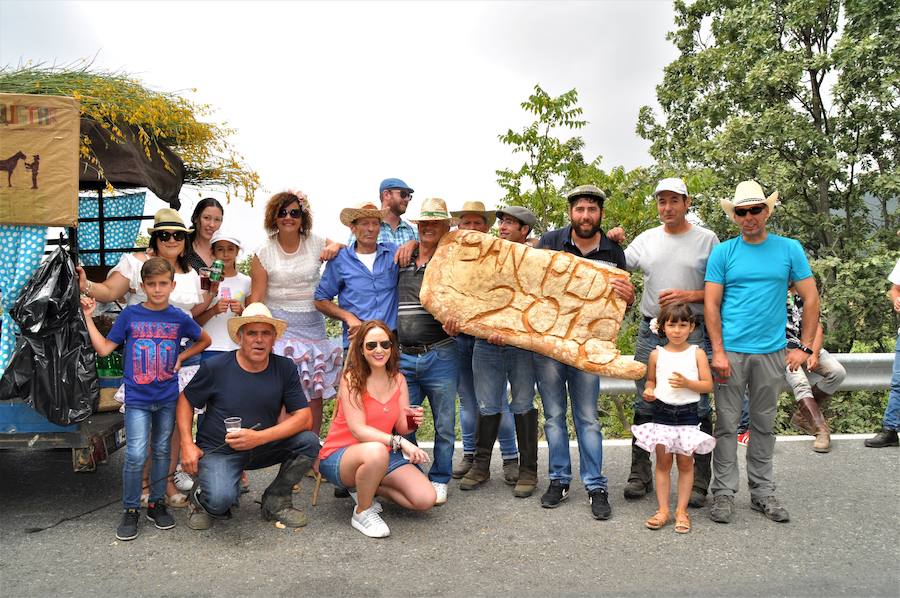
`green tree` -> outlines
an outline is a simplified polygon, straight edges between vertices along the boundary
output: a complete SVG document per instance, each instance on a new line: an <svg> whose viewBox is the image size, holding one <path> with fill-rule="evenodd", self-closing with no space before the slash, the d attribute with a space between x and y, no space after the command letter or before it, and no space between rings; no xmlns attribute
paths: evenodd
<svg viewBox="0 0 900 598"><path fill-rule="evenodd" d="M825 298L828 340L835 349L846 350L858 341L881 343L890 336L890 319L880 286L860 288L854 276L873 267L884 268L897 244L896 198L900 195L900 178L897 174L897 141L900 130L900 35L900 4L890 0L699 0L693 2L675 1L676 30L669 34L681 55L665 68L663 82L656 89L662 117L646 106L640 109L637 132L652 142L651 153L659 163L711 173L701 193L700 215L724 239L737 232L719 207L719 198L731 196L736 182L754 177L768 190L780 190L781 202L770 222L772 230L800 239L811 258ZM866 274L866 283L876 279Z"/></svg>

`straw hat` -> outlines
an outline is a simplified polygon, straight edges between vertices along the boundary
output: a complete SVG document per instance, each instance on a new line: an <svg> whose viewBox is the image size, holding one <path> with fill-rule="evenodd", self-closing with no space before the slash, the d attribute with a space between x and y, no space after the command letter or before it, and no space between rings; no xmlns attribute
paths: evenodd
<svg viewBox="0 0 900 598"><path fill-rule="evenodd" d="M234 317L228 320L227 327L230 338L236 343L240 342L237 336L238 331L242 325L253 323L264 323L272 325L275 329L276 335L276 339L282 336L287 328L287 322L280 319L273 318L269 309L262 302L255 302L247 306L243 311L241 316Z"/></svg>
<svg viewBox="0 0 900 598"><path fill-rule="evenodd" d="M484 203L480 201L468 201L463 204L462 210L451 212L452 217L460 218L465 214L477 214L484 217L489 228L496 222L496 213L493 211L488 211L485 207Z"/></svg>
<svg viewBox="0 0 900 598"><path fill-rule="evenodd" d="M452 225L456 223L456 219L452 217L448 211L445 200L438 198L426 198L422 204L418 220L412 220L412 222L431 221L437 221L450 220Z"/></svg>
<svg viewBox="0 0 900 598"><path fill-rule="evenodd" d="M340 220L342 224L349 227L357 220L361 218L376 218L383 222L387 209L378 208L375 204L370 201L365 201L353 207L344 208L340 214Z"/></svg>
<svg viewBox="0 0 900 598"><path fill-rule="evenodd" d="M734 200L730 201L724 198L719 201L728 218L733 218L735 207L741 207L763 203L768 207L769 213L773 210L779 198L779 193L776 191L767 197L759 183L753 180L739 182L735 191Z"/></svg>
<svg viewBox="0 0 900 598"><path fill-rule="evenodd" d="M169 208L163 208L156 212L154 219L154 227L147 229L150 234L161 230L182 231L189 233L193 230L186 227L182 218L176 210Z"/></svg>

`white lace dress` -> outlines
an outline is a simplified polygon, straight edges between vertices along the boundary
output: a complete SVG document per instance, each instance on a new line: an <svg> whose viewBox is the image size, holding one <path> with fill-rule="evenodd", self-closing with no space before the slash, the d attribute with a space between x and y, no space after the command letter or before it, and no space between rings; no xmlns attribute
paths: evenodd
<svg viewBox="0 0 900 598"><path fill-rule="evenodd" d="M284 251L273 235L255 254L267 274L268 282L264 302L275 317L288 322L288 327L283 337L276 341L274 349L276 353L292 359L296 364L303 389L309 399L327 399L335 397L341 369L342 351L340 343L326 338L324 316L315 309L313 297L321 275L321 262L319 257L325 245L325 238L312 234L302 240L297 251L290 253Z"/></svg>

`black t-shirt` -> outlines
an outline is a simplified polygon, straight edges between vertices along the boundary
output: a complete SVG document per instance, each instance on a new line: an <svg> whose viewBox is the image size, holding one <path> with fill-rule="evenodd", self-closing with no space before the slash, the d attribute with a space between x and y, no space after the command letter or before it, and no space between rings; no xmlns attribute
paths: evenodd
<svg viewBox="0 0 900 598"><path fill-rule="evenodd" d="M542 236L537 248L568 252L577 256L600 262L625 270L626 262L624 251L616 242L610 240L601 229L600 234L600 241L598 247L586 254L582 254L578 248L571 240L572 226L568 225L560 229L549 231Z"/></svg>
<svg viewBox="0 0 900 598"><path fill-rule="evenodd" d="M198 429L196 443L201 449L208 450L221 445L225 440L224 419L230 417L242 417L241 428L249 428L259 422L260 430L275 426L283 405L289 413L307 407L307 400L301 388L295 364L291 360L274 354L270 355L267 369L258 373L247 372L237 363L235 350L204 361L194 377L183 391L189 403L196 408L206 407L206 412ZM228 453L235 452L226 445L217 452Z"/></svg>

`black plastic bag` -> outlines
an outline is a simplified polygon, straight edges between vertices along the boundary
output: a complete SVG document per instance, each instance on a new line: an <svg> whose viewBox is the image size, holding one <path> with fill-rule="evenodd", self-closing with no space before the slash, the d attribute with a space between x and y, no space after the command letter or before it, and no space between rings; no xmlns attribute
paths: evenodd
<svg viewBox="0 0 900 598"><path fill-rule="evenodd" d="M57 248L37 270L9 313L22 329L11 358L0 382L0 398L7 400L23 400L51 422L60 425L69 425L80 421L91 415L99 399L99 383L96 372L96 354L93 349L80 306L78 280L74 267L64 248Z"/></svg>

